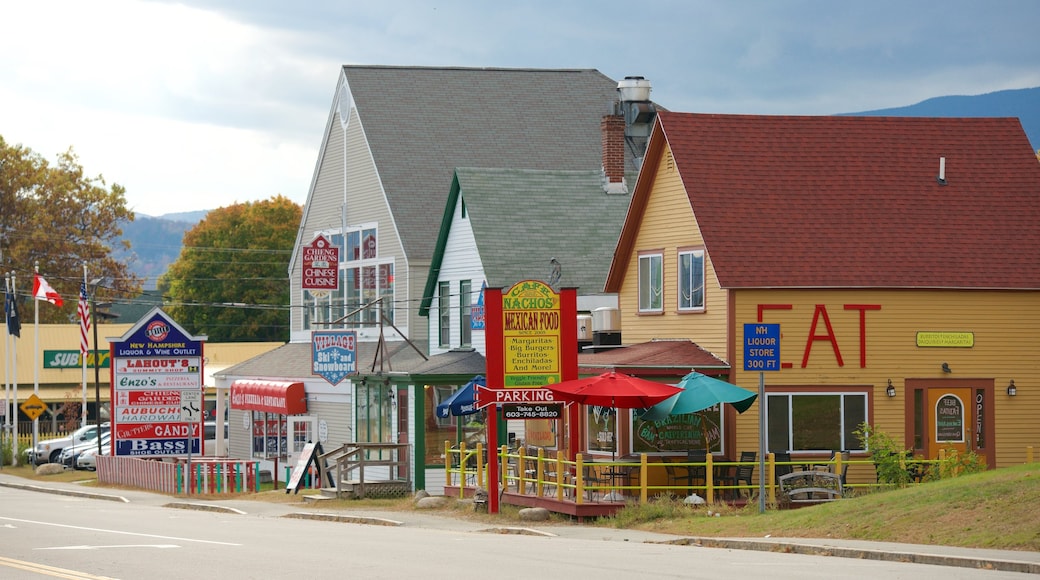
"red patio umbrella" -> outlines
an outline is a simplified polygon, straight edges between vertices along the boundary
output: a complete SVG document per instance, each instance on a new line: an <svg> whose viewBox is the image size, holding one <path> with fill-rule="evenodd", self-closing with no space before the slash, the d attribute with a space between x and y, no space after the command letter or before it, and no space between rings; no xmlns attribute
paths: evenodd
<svg viewBox="0 0 1040 580"><path fill-rule="evenodd" d="M544 386L553 393L555 399L583 404L619 408L644 408L653 406L683 391L675 386L643 379L625 374L611 371L597 376L577 379Z"/></svg>
<svg viewBox="0 0 1040 580"><path fill-rule="evenodd" d="M683 391L675 386L639 378L622 373L611 371L598 376L572 380L544 386L553 393L554 399L596 406L618 408L643 408L657 404ZM611 451L613 459L616 451L616 444Z"/></svg>

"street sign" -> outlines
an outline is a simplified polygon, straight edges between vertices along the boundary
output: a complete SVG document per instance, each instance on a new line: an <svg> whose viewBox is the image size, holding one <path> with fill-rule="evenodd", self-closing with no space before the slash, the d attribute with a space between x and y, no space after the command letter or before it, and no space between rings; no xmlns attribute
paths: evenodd
<svg viewBox="0 0 1040 580"><path fill-rule="evenodd" d="M554 403L553 393L546 388L519 388L493 389L477 385L476 390L477 409L501 403L515 403L519 404L542 403Z"/></svg>
<svg viewBox="0 0 1040 580"><path fill-rule="evenodd" d="M30 419L35 420L45 411L47 407L45 402L34 393L25 401L19 407Z"/></svg>
<svg viewBox="0 0 1040 580"><path fill-rule="evenodd" d="M181 392L181 421L188 422L197 422L200 420L202 408L202 391L198 390L185 390Z"/></svg>
<svg viewBox="0 0 1040 580"><path fill-rule="evenodd" d="M780 371L780 324L771 324L752 323L744 325L744 371Z"/></svg>

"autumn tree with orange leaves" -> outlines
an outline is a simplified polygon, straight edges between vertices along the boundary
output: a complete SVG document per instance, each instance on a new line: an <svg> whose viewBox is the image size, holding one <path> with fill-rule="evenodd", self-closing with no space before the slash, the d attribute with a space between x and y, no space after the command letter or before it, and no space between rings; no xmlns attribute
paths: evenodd
<svg viewBox="0 0 1040 580"><path fill-rule="evenodd" d="M210 211L206 218L185 234L183 247L179 257L159 280L158 287L164 298L164 311L191 333L206 336L210 342L289 341L289 296L288 267L302 215L302 207L280 195L265 201L242 203Z"/></svg>

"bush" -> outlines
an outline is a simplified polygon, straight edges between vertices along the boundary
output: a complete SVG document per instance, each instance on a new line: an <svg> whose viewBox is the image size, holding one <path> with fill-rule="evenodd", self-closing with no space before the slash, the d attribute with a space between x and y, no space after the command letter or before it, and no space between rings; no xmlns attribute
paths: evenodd
<svg viewBox="0 0 1040 580"><path fill-rule="evenodd" d="M940 453L940 459L930 465L925 475L925 480L936 480L982 472L988 468L984 459L973 451L961 453L956 448L946 448L944 453Z"/></svg>
<svg viewBox="0 0 1040 580"><path fill-rule="evenodd" d="M897 446L894 440L886 433L877 429L866 423L862 423L854 433L859 439L863 447L871 452L877 474L878 482L896 485L903 488L912 481L912 474L906 463L906 458L912 458L912 450Z"/></svg>
<svg viewBox="0 0 1040 580"><path fill-rule="evenodd" d="M986 471L987 467L984 459L972 451L960 453L954 448L945 448L940 454L940 459L928 462L926 469L920 464L913 463L913 449L903 449L887 434L863 422L854 433L865 447L871 451L879 482L905 487L920 475L921 481L931 481Z"/></svg>

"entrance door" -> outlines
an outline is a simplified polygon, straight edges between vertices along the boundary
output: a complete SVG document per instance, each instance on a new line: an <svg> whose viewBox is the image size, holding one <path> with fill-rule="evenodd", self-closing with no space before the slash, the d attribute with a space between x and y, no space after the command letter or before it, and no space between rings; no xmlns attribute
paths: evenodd
<svg viewBox="0 0 1040 580"><path fill-rule="evenodd" d="M317 421L316 417L303 415L291 415L287 416L288 458L288 465L293 466L298 461L300 453L308 442L313 442L318 441L317 436Z"/></svg>
<svg viewBox="0 0 1040 580"><path fill-rule="evenodd" d="M927 405L926 409L927 433L930 438L929 445L933 456L937 454L939 449L955 448L960 454L974 449L974 430L975 424L973 410L975 408L973 392L970 387L934 388L927 389Z"/></svg>

